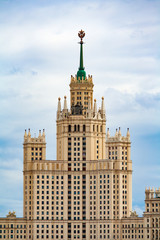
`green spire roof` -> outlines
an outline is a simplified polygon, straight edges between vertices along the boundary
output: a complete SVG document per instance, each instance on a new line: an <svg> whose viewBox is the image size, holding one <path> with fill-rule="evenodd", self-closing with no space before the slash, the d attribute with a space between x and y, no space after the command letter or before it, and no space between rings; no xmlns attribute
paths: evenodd
<svg viewBox="0 0 160 240"><path fill-rule="evenodd" d="M80 44L80 63L79 70L77 72L77 78L78 80L80 77L81 81L83 77L84 80L86 77L86 72L83 70L85 69L83 65L83 40L82 40L85 35L84 31L81 30L78 34L78 35L81 39Z"/></svg>

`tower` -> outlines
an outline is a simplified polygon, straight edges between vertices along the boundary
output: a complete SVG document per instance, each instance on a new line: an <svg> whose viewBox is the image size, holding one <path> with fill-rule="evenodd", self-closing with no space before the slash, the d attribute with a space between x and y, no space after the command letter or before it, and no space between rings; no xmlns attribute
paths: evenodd
<svg viewBox="0 0 160 240"><path fill-rule="evenodd" d="M43 128L43 132L41 135L41 130L39 130L39 136L37 137L32 137L31 135L30 128L27 135L27 131L25 129L23 148L23 155L24 153L23 160L23 200L24 198L23 205L23 216L28 219L34 219L35 211L36 199L33 197L36 191L37 190L35 186L34 175L36 170L40 170L43 169L43 164L46 159L46 151L45 132Z"/></svg>
<svg viewBox="0 0 160 240"><path fill-rule="evenodd" d="M90 103L91 107L92 110L93 106L93 88L94 86L92 80L92 76L88 75L88 78L87 78L85 70L83 63L83 39L85 35L84 31L81 30L78 34L81 40L80 41L80 65L76 75L74 78L71 74L70 91L70 105L71 107L77 105L83 106L82 111L83 109L82 114L85 115L86 115L86 111L88 108Z"/></svg>
<svg viewBox="0 0 160 240"><path fill-rule="evenodd" d="M104 97L102 97L101 106L97 111L97 103L95 98L93 104L93 85L92 76L86 77L86 73L83 64L83 39L85 35L82 29L78 35L81 39L80 44L80 66L75 77L71 76L70 91L70 107L67 106L67 99L65 95L63 107L61 110L61 98L58 99L57 116L57 161L64 161L65 169L67 173L68 182L65 183L68 188L67 202L68 220L68 239L72 239L75 230L75 239L79 236L75 228L79 226L82 232L88 233L92 231L91 238L105 238L106 234L100 234L101 228L105 229L107 219L111 221L108 225L109 231L108 238L119 238L119 224L115 221L125 217L129 217L132 209L132 162L130 158L130 150L131 146L129 128L126 136L122 136L120 128L116 132L115 136L111 137L108 130L106 139L106 116L104 102ZM79 238L85 239L85 234ZM101 221L96 225L95 221ZM73 221L77 221L77 226ZM96 227L96 230L90 230Z"/></svg>
<svg viewBox="0 0 160 240"><path fill-rule="evenodd" d="M114 173L113 182L113 200L112 204L113 210L113 218L117 219L121 219L123 217L129 217L132 209L132 171L131 150L131 146L129 129L128 127L126 136L122 136L120 127L118 132L117 128L116 131L115 136L111 137L109 133L109 129L107 129L106 151L107 159L108 164L110 169L113 169L113 175Z"/></svg>
<svg viewBox="0 0 160 240"><path fill-rule="evenodd" d="M86 169L86 161L92 161L105 158L105 147L106 125L106 120L104 102L104 98L102 98L102 103L101 107L97 112L97 107L96 100L94 100L94 107L93 104L93 87L92 76L86 77L86 73L84 69L83 62L83 38L86 34L81 30L78 35L81 39L80 44L80 66L75 77L71 76L70 91L70 107L68 110L66 95L64 98L64 106L61 111L61 98L58 99L57 118L57 160L62 160L68 161L68 169L82 169ZM73 160L76 165L76 168L72 162ZM76 164L78 160L82 162L78 162L79 165Z"/></svg>
<svg viewBox="0 0 160 240"><path fill-rule="evenodd" d="M57 160L46 160L46 148L45 131L39 131L39 137L31 136L30 129L25 131L23 147L24 153L23 159L24 191L24 211L23 218L17 218L14 212L9 212L6 218L0 219L0 238L5 239L66 239L70 240L79 239L148 239L158 239L160 235L159 227L160 221L160 189L146 189L145 193L146 197L145 201L146 205L144 216L140 218L135 212L132 212L132 171L131 148L130 133L128 128L125 136L122 135L121 129L116 129L115 136L110 136L109 128L106 135L106 116L104 102L104 97L102 97L101 106L97 109L97 103L93 96L93 83L91 74L87 78L83 62L83 40L85 33L81 30L78 35L80 38L80 65L75 77L71 76L70 89L70 104L67 103L67 97L64 96L63 107L61 103L61 98L58 99L56 126L57 148Z"/></svg>

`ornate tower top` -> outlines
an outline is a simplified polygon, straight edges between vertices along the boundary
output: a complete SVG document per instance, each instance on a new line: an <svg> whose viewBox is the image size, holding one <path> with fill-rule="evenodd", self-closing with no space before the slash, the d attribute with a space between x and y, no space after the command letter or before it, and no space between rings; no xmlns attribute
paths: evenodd
<svg viewBox="0 0 160 240"><path fill-rule="evenodd" d="M92 104L91 105L91 110L93 107L93 87L94 85L92 79L92 75L88 75L88 78L86 75L85 69L83 63L83 43L84 45L83 39L85 36L85 32L82 30L78 32L78 35L80 39L79 45L80 43L80 63L79 68L75 77L74 78L71 74L70 91L70 99L71 113L74 115L80 114L80 113L85 116L86 116L87 111L89 104ZM79 109L76 107L77 105L80 107ZM90 99L90 103L89 102L89 97Z"/></svg>
<svg viewBox="0 0 160 240"><path fill-rule="evenodd" d="M81 42L79 43L83 44L83 40L82 40L85 36L85 33L82 29L80 32L79 30L78 36L81 38Z"/></svg>
<svg viewBox="0 0 160 240"><path fill-rule="evenodd" d="M86 72L84 71L83 60L83 38L85 37L85 33L82 29L81 31L79 31L78 35L80 38L81 39L80 44L80 63L79 70L77 72L77 79L79 79L79 77L82 81L82 77L84 80L86 77Z"/></svg>

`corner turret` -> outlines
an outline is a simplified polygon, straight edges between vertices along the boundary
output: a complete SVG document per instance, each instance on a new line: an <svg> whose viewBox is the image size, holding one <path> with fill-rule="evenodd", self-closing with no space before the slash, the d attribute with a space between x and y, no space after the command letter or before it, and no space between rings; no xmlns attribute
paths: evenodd
<svg viewBox="0 0 160 240"><path fill-rule="evenodd" d="M41 135L41 130L39 130L39 134L37 138L36 136L32 137L31 134L30 129L28 129L28 135L26 130L25 129L24 140L23 146L24 158L24 170L26 170L30 168L31 167L30 164L31 163L35 161L47 160L46 159L46 144L45 135L45 131L43 128L43 132Z"/></svg>

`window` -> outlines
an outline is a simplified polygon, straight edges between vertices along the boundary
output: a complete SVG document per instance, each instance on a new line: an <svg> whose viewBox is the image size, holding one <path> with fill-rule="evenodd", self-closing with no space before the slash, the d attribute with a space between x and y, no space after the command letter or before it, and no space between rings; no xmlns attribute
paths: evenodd
<svg viewBox="0 0 160 240"><path fill-rule="evenodd" d="M71 132L71 125L68 125L68 132Z"/></svg>

